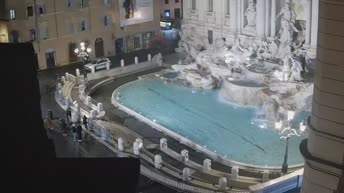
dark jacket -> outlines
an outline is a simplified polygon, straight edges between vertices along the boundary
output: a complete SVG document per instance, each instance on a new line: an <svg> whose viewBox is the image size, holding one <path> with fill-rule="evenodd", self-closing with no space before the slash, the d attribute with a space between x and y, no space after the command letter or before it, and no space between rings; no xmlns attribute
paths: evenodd
<svg viewBox="0 0 344 193"><path fill-rule="evenodd" d="M74 126L72 126L72 132L75 133L77 132L77 128Z"/></svg>

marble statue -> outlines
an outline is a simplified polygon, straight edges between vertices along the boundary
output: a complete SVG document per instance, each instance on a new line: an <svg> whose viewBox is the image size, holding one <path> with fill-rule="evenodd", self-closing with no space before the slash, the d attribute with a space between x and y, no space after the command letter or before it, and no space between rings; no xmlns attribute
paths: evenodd
<svg viewBox="0 0 344 193"><path fill-rule="evenodd" d="M163 58L161 53L159 53L155 55L154 56L152 59L152 62L157 64L161 66L163 63Z"/></svg>
<svg viewBox="0 0 344 193"><path fill-rule="evenodd" d="M294 32L298 32L297 28L295 26L296 15L295 11L291 8L290 1L286 0L285 5L281 10L279 14L277 15L276 20L280 17L281 17L280 25L281 25L280 29L277 36L277 40L279 41L279 47L276 56L276 58L283 59L290 45L292 45L293 41L293 36Z"/></svg>
<svg viewBox="0 0 344 193"><path fill-rule="evenodd" d="M290 70L291 74L289 78L290 81L301 81L303 80L301 74L303 70L302 66L300 62L296 60L291 57L292 68L291 66Z"/></svg>
<svg viewBox="0 0 344 193"><path fill-rule="evenodd" d="M244 14L246 17L247 21L247 25L244 27L251 30L255 30L256 26L256 14L257 16L256 9L256 4L255 0L249 0L248 4L248 8L246 9Z"/></svg>

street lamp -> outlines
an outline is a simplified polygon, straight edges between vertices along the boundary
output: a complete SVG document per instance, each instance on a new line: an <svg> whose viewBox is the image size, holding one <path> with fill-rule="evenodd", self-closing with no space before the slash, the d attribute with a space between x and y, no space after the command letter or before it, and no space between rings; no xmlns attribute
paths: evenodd
<svg viewBox="0 0 344 193"><path fill-rule="evenodd" d="M285 140L286 140L286 147L284 157L284 161L282 167L282 171L281 169L282 174L286 174L288 169L288 162L287 164L288 158L288 154L289 138L292 136L299 136L299 138L306 129L306 126L303 121L300 124L298 129L295 129L291 127L291 121L293 120L295 113L294 111L288 111L288 113L287 120L283 121L275 122L275 128L278 130L282 130L282 131L278 133L280 135L280 139Z"/></svg>
<svg viewBox="0 0 344 193"><path fill-rule="evenodd" d="M83 69L84 79L87 78L87 74L85 68L85 64L88 58L90 53L91 53L92 49L86 46L85 42L81 42L80 44L80 48L75 48L74 53L82 60L83 64Z"/></svg>

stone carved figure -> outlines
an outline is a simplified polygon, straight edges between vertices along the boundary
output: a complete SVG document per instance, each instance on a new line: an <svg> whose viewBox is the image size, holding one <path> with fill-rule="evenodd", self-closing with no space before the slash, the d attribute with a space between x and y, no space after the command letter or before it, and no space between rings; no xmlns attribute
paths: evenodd
<svg viewBox="0 0 344 193"><path fill-rule="evenodd" d="M292 68L291 66L290 70L291 74L289 80L290 81L299 81L303 80L301 74L303 70L302 66L300 62L296 60L291 57Z"/></svg>
<svg viewBox="0 0 344 193"><path fill-rule="evenodd" d="M286 0L285 5L282 9L281 12L277 15L276 20L280 17L281 17L281 27L277 36L277 40L280 42L279 47L276 56L276 58L283 59L286 54L287 50L288 50L290 45L292 45L293 37L294 32L298 32L297 28L295 27L296 15L295 11L292 9L291 5L290 0Z"/></svg>
<svg viewBox="0 0 344 193"><path fill-rule="evenodd" d="M247 25L244 27L250 29L255 29L256 25L256 4L255 0L249 0L248 7L245 11L244 15L246 16L247 21Z"/></svg>

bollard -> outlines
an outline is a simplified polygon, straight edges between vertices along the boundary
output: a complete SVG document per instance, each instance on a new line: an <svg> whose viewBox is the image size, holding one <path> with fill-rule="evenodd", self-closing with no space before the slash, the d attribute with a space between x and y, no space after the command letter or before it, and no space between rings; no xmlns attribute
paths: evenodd
<svg viewBox="0 0 344 193"><path fill-rule="evenodd" d="M63 97L62 90L59 90L58 93L58 97L59 101L63 101Z"/></svg>
<svg viewBox="0 0 344 193"><path fill-rule="evenodd" d="M269 170L264 170L263 173L263 177L262 181L263 183L269 181Z"/></svg>
<svg viewBox="0 0 344 193"><path fill-rule="evenodd" d="M123 59L121 59L121 67L124 67L125 65L125 63Z"/></svg>
<svg viewBox="0 0 344 193"><path fill-rule="evenodd" d="M86 98L86 104L89 106L91 103L91 98L92 97L88 96Z"/></svg>
<svg viewBox="0 0 344 193"><path fill-rule="evenodd" d="M190 181L190 173L191 173L189 168L184 168L183 171L183 181L187 182Z"/></svg>
<svg viewBox="0 0 344 193"><path fill-rule="evenodd" d="M95 67L93 66L91 66L91 73L95 73Z"/></svg>
<svg viewBox="0 0 344 193"><path fill-rule="evenodd" d="M161 169L162 165L162 157L159 155L155 155L154 160L154 162L155 168L160 169Z"/></svg>
<svg viewBox="0 0 344 193"><path fill-rule="evenodd" d="M125 150L124 149L124 143L122 138L120 136L118 139L118 149L121 151Z"/></svg>
<svg viewBox="0 0 344 193"><path fill-rule="evenodd" d="M68 97L65 97L65 104L68 109L70 106L70 102Z"/></svg>
<svg viewBox="0 0 344 193"><path fill-rule="evenodd" d="M138 144L139 149L143 148L143 142L141 138L138 138L135 140Z"/></svg>
<svg viewBox="0 0 344 193"><path fill-rule="evenodd" d="M96 111L95 110L91 110L90 113L90 117L91 119L95 119L96 117Z"/></svg>
<svg viewBox="0 0 344 193"><path fill-rule="evenodd" d="M167 139L163 138L161 138L160 141L160 150L165 151L166 151L168 147L167 143Z"/></svg>
<svg viewBox="0 0 344 193"><path fill-rule="evenodd" d="M66 83L66 79L65 76L62 76L61 78L62 84L65 84Z"/></svg>
<svg viewBox="0 0 344 193"><path fill-rule="evenodd" d="M68 81L69 81L69 75L67 71L65 74L65 80Z"/></svg>
<svg viewBox="0 0 344 193"><path fill-rule="evenodd" d="M80 75L80 71L77 67L76 72L76 77L79 77Z"/></svg>
<svg viewBox="0 0 344 193"><path fill-rule="evenodd" d="M59 82L57 88L58 86L58 90L62 90L62 84L60 83Z"/></svg>
<svg viewBox="0 0 344 193"><path fill-rule="evenodd" d="M98 113L99 113L103 111L103 107L102 103L98 103L97 105L98 109L97 107Z"/></svg>
<svg viewBox="0 0 344 193"><path fill-rule="evenodd" d="M211 169L211 160L209 159L205 159L203 162L203 170L206 171L210 171Z"/></svg>
<svg viewBox="0 0 344 193"><path fill-rule="evenodd" d="M133 151L135 155L139 155L139 144L136 140L133 144Z"/></svg>
<svg viewBox="0 0 344 193"><path fill-rule="evenodd" d="M238 177L239 167L237 166L233 166L231 170L231 178L232 180L236 180Z"/></svg>
<svg viewBox="0 0 344 193"><path fill-rule="evenodd" d="M226 189L227 183L227 179L225 177L221 177L219 180L219 190L221 191L225 191Z"/></svg>
<svg viewBox="0 0 344 193"><path fill-rule="evenodd" d="M184 162L187 162L189 159L188 150L185 150L185 149L181 151L181 155Z"/></svg>
<svg viewBox="0 0 344 193"><path fill-rule="evenodd" d="M151 61L152 59L151 54L148 54L148 61Z"/></svg>
<svg viewBox="0 0 344 193"><path fill-rule="evenodd" d="M135 56L135 64L138 64L138 58L139 57Z"/></svg>

